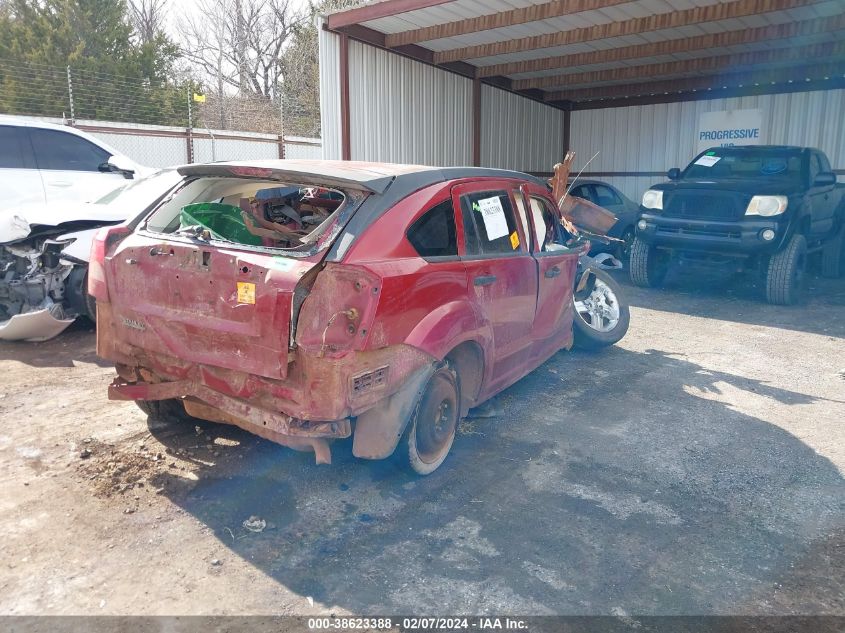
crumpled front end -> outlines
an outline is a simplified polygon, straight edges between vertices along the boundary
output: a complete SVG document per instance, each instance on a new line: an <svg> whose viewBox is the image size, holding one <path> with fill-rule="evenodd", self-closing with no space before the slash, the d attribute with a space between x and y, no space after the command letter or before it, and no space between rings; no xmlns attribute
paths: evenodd
<svg viewBox="0 0 845 633"><path fill-rule="evenodd" d="M56 336L71 324L84 306L81 292L84 270L63 258L62 249L71 242L58 239L50 239L43 236L0 246L0 340L44 341Z"/></svg>

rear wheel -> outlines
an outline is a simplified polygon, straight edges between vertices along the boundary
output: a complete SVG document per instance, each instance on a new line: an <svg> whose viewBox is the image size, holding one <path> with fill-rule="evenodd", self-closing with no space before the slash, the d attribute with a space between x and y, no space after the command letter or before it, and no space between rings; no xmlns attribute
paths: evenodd
<svg viewBox="0 0 845 633"><path fill-rule="evenodd" d="M642 287L654 287L660 285L665 278L668 269L669 255L646 243L636 236L631 246L630 255L629 272L631 281L636 285Z"/></svg>
<svg viewBox="0 0 845 633"><path fill-rule="evenodd" d="M845 218L843 218L842 224L834 237L823 245L822 254L822 276L830 278L838 278L845 275Z"/></svg>
<svg viewBox="0 0 845 633"><path fill-rule="evenodd" d="M777 305L792 305L796 303L803 293L807 256L807 247L805 237L797 233L791 239L783 250L771 256L768 266L766 280L766 296L769 303Z"/></svg>
<svg viewBox="0 0 845 633"><path fill-rule="evenodd" d="M453 443L459 417L459 395L456 376L453 370L446 364L436 370L429 380L411 421L410 429L407 435L407 442L409 466L417 474L426 475L435 471L445 460Z"/></svg>
<svg viewBox="0 0 845 633"><path fill-rule="evenodd" d="M166 422L173 421L181 421L185 420L189 417L186 412L182 401L178 399L170 399L166 400L138 400L134 402L149 418Z"/></svg>
<svg viewBox="0 0 845 633"><path fill-rule="evenodd" d="M606 271L595 269L590 269L595 278L591 292L585 296L573 296L574 315L573 322L574 344L583 349L595 349L614 344L623 338L629 327L630 312L619 285Z"/></svg>

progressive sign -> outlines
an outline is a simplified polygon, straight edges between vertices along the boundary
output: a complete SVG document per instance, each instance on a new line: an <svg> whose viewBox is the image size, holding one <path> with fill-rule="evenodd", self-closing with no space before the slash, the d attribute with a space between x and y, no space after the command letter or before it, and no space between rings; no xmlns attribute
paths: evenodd
<svg viewBox="0 0 845 633"><path fill-rule="evenodd" d="M737 145L758 145L762 143L762 111L758 109L747 109L743 110L734 110L707 112L701 114L697 134L697 153L712 147L723 147Z"/></svg>

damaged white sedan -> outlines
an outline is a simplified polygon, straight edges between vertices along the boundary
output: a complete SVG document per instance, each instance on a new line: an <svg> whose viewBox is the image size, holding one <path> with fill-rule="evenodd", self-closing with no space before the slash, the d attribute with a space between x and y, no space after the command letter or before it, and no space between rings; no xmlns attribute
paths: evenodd
<svg viewBox="0 0 845 633"><path fill-rule="evenodd" d="M0 340L44 341L58 335L80 316L94 320L96 316L94 300L87 293L87 273L91 243L99 227L120 223L136 216L161 199L182 179L175 170L162 170L147 178L130 181L95 202L28 206L0 211Z"/></svg>

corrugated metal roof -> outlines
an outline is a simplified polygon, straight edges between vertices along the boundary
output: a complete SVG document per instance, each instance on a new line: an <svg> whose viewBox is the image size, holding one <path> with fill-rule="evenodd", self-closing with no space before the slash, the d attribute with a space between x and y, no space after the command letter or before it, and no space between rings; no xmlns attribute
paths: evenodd
<svg viewBox="0 0 845 633"><path fill-rule="evenodd" d="M724 19L689 19L685 25L668 28L657 28L666 21L629 30L629 34L541 48L519 48L512 41L543 36L552 37L575 30L664 15L716 5L739 6L752 0L636 0L618 3L585 0L587 10L539 20L501 26L502 15L493 21L492 15L533 6L548 5L550 0L453 0L439 4L364 21L359 25L386 36L395 36L419 29L438 27L437 34L450 36L427 40L420 34L416 45L440 55L437 59L448 59L444 54L455 56L471 66L482 67L531 61L640 45L679 41L670 52L637 52L637 56L615 60L599 59L566 67L561 61L553 68L513 72L503 75L505 81L560 76L560 82L541 88L547 91L576 87L565 78L569 74L697 59L713 56L809 45L841 39L844 31L799 34L789 38L762 39L721 46L716 50L699 49L685 50L680 41L693 37L742 31L775 25L789 25L800 22L842 19L845 15L845 0L772 0L759 6L780 9ZM684 72L682 63L671 76L656 77L644 74L637 81L692 76L694 72ZM485 25L498 27L468 31L464 26L470 20L486 17ZM482 50L487 45L496 45L510 42L508 52ZM595 86L622 85L627 82L602 81ZM425 1L401 3L403 7L425 5ZM814 60L820 62L833 61L845 63L843 58ZM377 5L388 10L392 0ZM778 64L772 63L758 68L778 68ZM459 51L468 47L483 47L470 51ZM425 36L434 34L430 29ZM719 76L718 70L710 75ZM442 26L458 23L452 27Z"/></svg>

